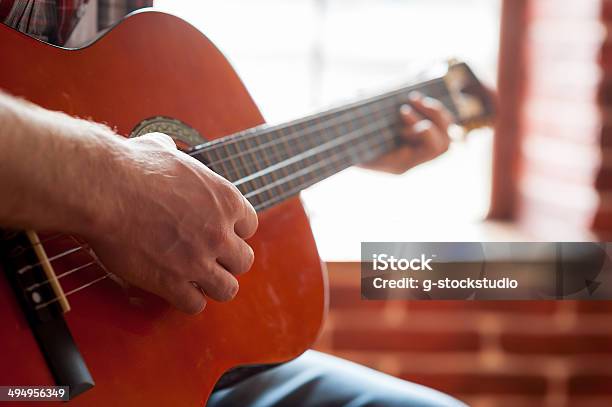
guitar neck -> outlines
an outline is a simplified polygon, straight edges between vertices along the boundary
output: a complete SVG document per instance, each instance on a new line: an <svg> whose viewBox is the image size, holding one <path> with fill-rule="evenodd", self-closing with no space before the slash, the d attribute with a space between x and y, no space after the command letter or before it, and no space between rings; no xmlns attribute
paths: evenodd
<svg viewBox="0 0 612 407"><path fill-rule="evenodd" d="M440 77L341 107L277 126L254 128L196 147L190 154L199 159L215 172L232 182L252 204L258 212L293 196L309 186L351 166L368 162L396 148L399 142L398 131L400 124L399 107L408 101L409 92L417 91L440 100L452 113L456 111L443 77Z"/></svg>

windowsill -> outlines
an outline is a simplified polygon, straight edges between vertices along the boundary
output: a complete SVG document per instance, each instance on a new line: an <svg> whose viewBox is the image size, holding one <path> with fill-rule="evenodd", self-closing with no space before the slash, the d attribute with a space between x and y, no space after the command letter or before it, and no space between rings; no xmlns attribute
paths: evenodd
<svg viewBox="0 0 612 407"><path fill-rule="evenodd" d="M412 221L408 222L395 221L391 224L382 224L378 222L365 222L361 219L359 223L351 222L340 224L336 221L333 225L327 225L314 221L312 225L320 255L324 262L351 262L360 260L360 243L364 241L412 241L417 242L472 241L476 242L499 241L535 241L534 237L521 229L515 224L506 222L490 221L429 224L416 224Z"/></svg>

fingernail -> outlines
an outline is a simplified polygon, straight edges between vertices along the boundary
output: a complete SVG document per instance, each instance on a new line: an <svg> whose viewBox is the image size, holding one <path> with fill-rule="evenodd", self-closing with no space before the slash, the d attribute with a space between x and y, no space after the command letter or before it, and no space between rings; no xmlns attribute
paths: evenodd
<svg viewBox="0 0 612 407"><path fill-rule="evenodd" d="M208 302L204 299L201 304L199 311L197 312L198 314L202 312L206 307L207 303Z"/></svg>
<svg viewBox="0 0 612 407"><path fill-rule="evenodd" d="M423 96L420 92L416 91L413 91L409 93L408 98L413 101L415 101L419 100L423 98Z"/></svg>
<svg viewBox="0 0 612 407"><path fill-rule="evenodd" d="M437 106L437 100L430 97L425 97L422 99L422 103L426 106L428 107L432 107Z"/></svg>
<svg viewBox="0 0 612 407"><path fill-rule="evenodd" d="M231 287L230 290L229 295L230 293L230 298L233 299L237 294L239 290L239 285L237 281L236 280L236 284Z"/></svg>
<svg viewBox="0 0 612 407"><path fill-rule="evenodd" d="M410 114L413 112L413 108L407 104L402 104L400 108L400 113L406 115Z"/></svg>

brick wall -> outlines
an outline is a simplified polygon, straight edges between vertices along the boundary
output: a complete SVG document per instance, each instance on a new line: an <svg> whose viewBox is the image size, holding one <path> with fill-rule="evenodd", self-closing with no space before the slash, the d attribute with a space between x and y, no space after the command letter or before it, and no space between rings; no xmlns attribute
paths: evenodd
<svg viewBox="0 0 612 407"><path fill-rule="evenodd" d="M612 302L487 302L465 301L405 301L372 302L359 299L359 263L328 263L331 293L330 313L316 348L412 381L445 391L477 407L518 406L612 406Z"/></svg>
<svg viewBox="0 0 612 407"><path fill-rule="evenodd" d="M529 302L409 301L370 302L359 299L359 263L330 263L331 310L317 348L406 379L445 391L477 407L516 406L612 406L612 302ZM492 217L515 219L539 237L555 240L577 240L592 237L589 232L596 232L601 239L612 235L612 35L612 0L504 0L503 7L499 84L499 118L496 137Z"/></svg>
<svg viewBox="0 0 612 407"><path fill-rule="evenodd" d="M612 1L605 0L506 0L504 6L499 78L500 102L500 118L496 154L498 163L495 178L493 215L503 214L516 219L537 236L547 239L580 240L591 238L593 232L603 239L612 236L612 136L612 50L609 31L612 21Z"/></svg>

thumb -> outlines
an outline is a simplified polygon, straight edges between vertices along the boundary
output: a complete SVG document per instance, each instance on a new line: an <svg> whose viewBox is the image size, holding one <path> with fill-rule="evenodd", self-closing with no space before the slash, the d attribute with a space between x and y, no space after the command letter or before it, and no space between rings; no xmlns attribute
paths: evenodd
<svg viewBox="0 0 612 407"><path fill-rule="evenodd" d="M157 132L152 133L148 133L136 138L137 141L154 143L161 146L171 149L175 149L177 148L176 144L173 139L169 136L163 133Z"/></svg>

